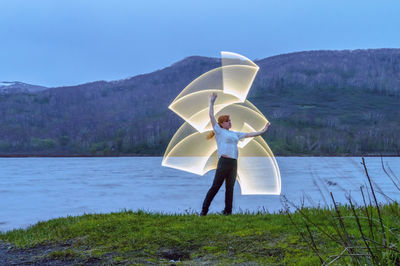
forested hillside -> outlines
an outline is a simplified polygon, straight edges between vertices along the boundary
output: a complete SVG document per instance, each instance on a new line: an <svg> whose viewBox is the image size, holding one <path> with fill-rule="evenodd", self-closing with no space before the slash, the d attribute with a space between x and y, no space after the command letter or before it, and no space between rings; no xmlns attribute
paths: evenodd
<svg viewBox="0 0 400 266"><path fill-rule="evenodd" d="M261 67L250 92L248 99L257 106L273 124L264 137L276 155L331 155L400 154L400 49L378 49L372 50L338 51L314 51L285 54L254 61ZM52 88L43 91L0 94L0 155L40 154L57 155L162 155L170 139L183 121L167 107L181 90L196 77L220 65L220 59L194 56L187 58L159 71L122 80L109 82L101 81L76 86Z"/></svg>

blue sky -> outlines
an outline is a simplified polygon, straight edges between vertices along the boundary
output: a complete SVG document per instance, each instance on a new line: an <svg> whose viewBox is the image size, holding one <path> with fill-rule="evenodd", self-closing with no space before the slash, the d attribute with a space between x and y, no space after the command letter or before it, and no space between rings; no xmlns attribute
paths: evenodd
<svg viewBox="0 0 400 266"><path fill-rule="evenodd" d="M377 1L367 0L357 1L345 0L249 0L245 1L209 0L196 1L188 0L145 0L141 1L129 0L92 1L78 0L0 0L0 81L17 81L46 86L56 86L73 85L98 80L114 80L154 71L168 66L188 56L195 55L218 57L221 50L236 52L253 59L259 59L284 53L309 50L333 50L379 48L400 48L400 1L394 0Z"/></svg>

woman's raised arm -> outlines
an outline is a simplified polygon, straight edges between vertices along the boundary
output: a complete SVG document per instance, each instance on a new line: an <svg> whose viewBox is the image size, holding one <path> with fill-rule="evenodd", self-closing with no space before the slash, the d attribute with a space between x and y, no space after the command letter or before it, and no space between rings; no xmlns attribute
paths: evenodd
<svg viewBox="0 0 400 266"><path fill-rule="evenodd" d="M216 93L212 93L209 97L210 102L209 109L209 115L212 126L213 128L217 122L214 115L214 103L217 97L217 94Z"/></svg>

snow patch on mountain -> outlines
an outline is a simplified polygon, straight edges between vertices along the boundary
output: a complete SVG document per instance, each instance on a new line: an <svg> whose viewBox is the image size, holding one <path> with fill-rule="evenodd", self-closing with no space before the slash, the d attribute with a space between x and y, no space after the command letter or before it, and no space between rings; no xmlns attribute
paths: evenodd
<svg viewBox="0 0 400 266"><path fill-rule="evenodd" d="M0 93L3 94L25 93L32 93L44 90L48 89L47 88L47 87L29 84L28 84L21 82L15 81L11 82L7 81L0 81Z"/></svg>

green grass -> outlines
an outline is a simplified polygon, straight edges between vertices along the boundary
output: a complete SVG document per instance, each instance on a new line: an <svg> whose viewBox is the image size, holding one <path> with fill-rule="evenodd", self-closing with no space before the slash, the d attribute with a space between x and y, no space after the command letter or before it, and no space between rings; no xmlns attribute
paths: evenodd
<svg viewBox="0 0 400 266"><path fill-rule="evenodd" d="M41 222L24 230L14 230L0 234L0 240L10 242L21 248L34 247L40 245L64 246L68 242L69 248L47 254L48 258L58 259L85 258L106 258L112 262L137 263L167 263L173 260L179 264L220 263L224 264L241 263L304 265L320 264L320 260L313 251L308 241L301 237L300 233L306 234L305 222L309 223L304 214L314 223L309 226L323 259L339 254L343 249L341 245L325 236L320 230L333 233L334 229L331 223L336 221L334 210L324 209L304 209L292 214L293 223L286 214L238 214L227 216L211 214L205 217L200 217L194 214L174 215L126 211L107 214L88 214L81 216L54 219L46 222ZM400 207L396 204L390 204L381 209L385 225L398 236L400 225ZM340 209L349 233L357 241L362 241L351 209L343 205ZM350 257L344 257L339 260L343 263L350 263ZM392 243L398 244L393 237L389 236ZM367 221L362 219L363 226L368 226ZM363 210L357 209L361 218ZM377 218L376 209L372 209Z"/></svg>

